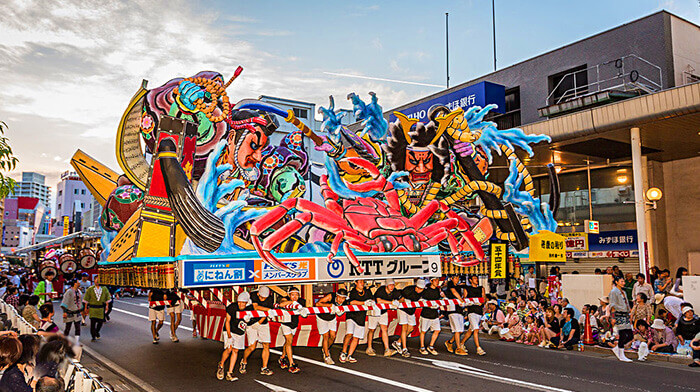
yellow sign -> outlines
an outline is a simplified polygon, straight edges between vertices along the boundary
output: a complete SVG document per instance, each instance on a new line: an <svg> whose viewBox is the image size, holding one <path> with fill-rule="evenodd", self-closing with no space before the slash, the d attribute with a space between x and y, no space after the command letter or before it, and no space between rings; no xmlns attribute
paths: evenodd
<svg viewBox="0 0 700 392"><path fill-rule="evenodd" d="M490 246L490 277L493 279L506 279L507 244L498 243L491 243Z"/></svg>
<svg viewBox="0 0 700 392"><path fill-rule="evenodd" d="M531 262L566 262L566 238L563 236L546 230L542 230L538 234L530 236L529 258Z"/></svg>
<svg viewBox="0 0 700 392"><path fill-rule="evenodd" d="M64 216L63 219L63 236L67 236L69 233L69 229L70 223L69 218L68 216Z"/></svg>
<svg viewBox="0 0 700 392"><path fill-rule="evenodd" d="M589 251L588 238L588 233L577 232L575 233L560 233L560 235L564 236L566 245L566 251Z"/></svg>

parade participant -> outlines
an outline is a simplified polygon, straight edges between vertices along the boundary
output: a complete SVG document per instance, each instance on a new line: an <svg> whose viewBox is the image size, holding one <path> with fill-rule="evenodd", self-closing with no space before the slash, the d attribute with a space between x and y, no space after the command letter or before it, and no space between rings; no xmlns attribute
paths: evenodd
<svg viewBox="0 0 700 392"><path fill-rule="evenodd" d="M83 306L83 295L80 290L80 281L74 280L70 282L70 286L65 292L60 306L63 311L63 321L65 325L64 335L69 336L72 324L74 327L74 333L76 341L79 341L81 330L81 326Z"/></svg>
<svg viewBox="0 0 700 392"><path fill-rule="evenodd" d="M39 306L40 306L47 301L51 301L51 296L53 293L53 281L55 277L55 273L51 270L48 270L45 275L45 279L38 283L34 291L34 295L38 295L40 297Z"/></svg>
<svg viewBox="0 0 700 392"><path fill-rule="evenodd" d="M242 318L237 318L237 311L253 310L253 306L250 305L250 297L249 293L244 291L238 295L236 302L233 302L226 307L226 315L224 339L224 350L217 368L216 376L218 380L224 380L224 366L226 361L230 356L230 361L226 377L226 381L236 381L239 379L233 376L235 365L237 359L238 351L245 349L245 334L247 326L247 322L251 319L249 315Z"/></svg>
<svg viewBox="0 0 700 392"><path fill-rule="evenodd" d="M100 331L104 322L105 316L105 307L112 301L111 296L108 290L100 285L99 281L95 280L94 284L87 290L83 298L83 302L87 305L83 313L89 316L91 322L90 329L92 341L100 338Z"/></svg>
<svg viewBox="0 0 700 392"><path fill-rule="evenodd" d="M461 335L464 331L464 307L457 305L448 305L447 310L445 313L448 318L453 337L445 343L447 350L461 356L467 355L467 350L458 342L461 342ZM459 275L455 274L448 279L445 294L446 298L459 300L460 302L464 302L463 293L463 287L460 283ZM457 342L457 347L452 346Z"/></svg>
<svg viewBox="0 0 700 392"><path fill-rule="evenodd" d="M270 353L270 346L271 340L270 327L267 316L259 318L253 318L248 324L246 331L248 343L240 364L240 373L245 375L246 371L247 360L257 347L258 342L262 344L262 365L260 375L271 375L274 373L268 368L268 364ZM274 308L274 301L269 288L265 286L261 286L258 291L251 294L252 305L255 311L268 311Z"/></svg>
<svg viewBox="0 0 700 392"><path fill-rule="evenodd" d="M416 325L415 308L398 309L399 324L401 327L400 341L395 341L392 346L404 357L410 357L410 354L407 348L407 338L412 332ZM421 298L421 294L424 290L426 286L425 281L421 279L418 279L415 285L408 286L401 290L402 301L419 301Z"/></svg>
<svg viewBox="0 0 700 392"><path fill-rule="evenodd" d="M281 299L280 306L298 310L294 314L289 317L289 321L286 319L282 322L280 328L285 340L283 347L283 352L281 357L278 362L282 369L288 368L289 372L294 374L300 372L300 369L293 359L293 338L296 333L299 322L300 314L303 318L308 316L308 309L305 308L306 304L304 299L300 298L300 293L299 289L295 287L291 287L288 292L288 296Z"/></svg>
<svg viewBox="0 0 700 392"><path fill-rule="evenodd" d="M480 347L479 335L479 331L481 319L483 313L483 309L482 305L477 304L466 307L469 325L468 330L462 339L461 345L466 351L466 343L469 338L473 336L478 355L484 355L487 353ZM481 286L479 286L479 277L476 275L469 275L469 284L466 288L466 294L467 298L478 298L485 299L485 289Z"/></svg>
<svg viewBox="0 0 700 392"><path fill-rule="evenodd" d="M367 349L366 353L371 356L377 355L372 346L374 332L379 324L381 334L381 338L384 345L384 357L390 357L398 353L389 347L389 336L388 331L389 317L387 309L382 309L379 316L370 316L367 321L368 325ZM380 287L375 291L374 298L377 303L386 304L390 305L393 309L398 309L399 301L401 297L400 293L395 288L395 283L393 279L387 279L384 285Z"/></svg>
<svg viewBox="0 0 700 392"><path fill-rule="evenodd" d="M348 294L347 289L341 288L335 292L331 292L320 299L316 304L316 306L332 308L330 313L322 313L316 315L318 333L322 336L322 350L324 357L324 362L330 365L334 364L329 351L331 345L335 342L338 324L336 316L340 313L336 307L346 305Z"/></svg>
<svg viewBox="0 0 700 392"><path fill-rule="evenodd" d="M165 301L166 297L164 292L157 288L150 290L148 295L149 307L148 318L151 324L150 328L152 333L153 340L153 344L158 344L159 340L160 340L158 331L162 328L165 318L164 310L166 305L150 305L150 302L157 301Z"/></svg>
<svg viewBox="0 0 700 392"><path fill-rule="evenodd" d="M92 284L90 280L90 276L88 273L84 272L81 274L80 285L80 290L81 290L83 297L87 290ZM82 316L82 325L86 325L86 323L85 316Z"/></svg>
<svg viewBox="0 0 700 392"><path fill-rule="evenodd" d="M184 304L175 290L171 290L166 292L165 297L168 303L167 307L167 311L170 317L170 337L172 342L176 343L180 342L176 334L177 329L182 321L182 313L184 309Z"/></svg>
<svg viewBox="0 0 700 392"><path fill-rule="evenodd" d="M420 336L420 353L426 355L429 353L433 355L438 355L437 351L433 348L440 331L439 314L439 305L433 305L428 307L423 307L421 312L419 328ZM440 290L440 277L430 277L430 284L421 294L421 300L427 300L429 301L441 299L442 293ZM425 334L429 331L433 331L429 345L426 350L424 338Z"/></svg>
<svg viewBox="0 0 700 392"><path fill-rule="evenodd" d="M618 276L613 279L614 286L609 295L611 310L613 312L615 324L619 336L617 346L612 349L614 353L620 361L628 362L632 361L624 355L624 346L633 339L633 331L630 321L629 310L630 312L629 303L625 294L623 291L625 283L624 277Z"/></svg>
<svg viewBox="0 0 700 392"><path fill-rule="evenodd" d="M364 338L365 328L365 320L367 311L357 311L353 312L347 312L346 317L346 333L343 344L343 349L338 360L342 363L354 363L358 361L352 356L360 340ZM375 303L371 292L365 289L365 281L360 279L355 281L355 287L349 292L348 305L371 306Z"/></svg>

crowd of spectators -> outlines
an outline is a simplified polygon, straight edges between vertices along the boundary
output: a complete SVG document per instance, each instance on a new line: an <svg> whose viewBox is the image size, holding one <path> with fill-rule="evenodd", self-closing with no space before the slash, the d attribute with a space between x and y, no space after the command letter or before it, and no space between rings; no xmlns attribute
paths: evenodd
<svg viewBox="0 0 700 392"><path fill-rule="evenodd" d="M608 295L597 299L598 304L585 304L580 311L565 298L548 297L547 285L531 287L523 283L535 278L533 269L516 283L505 300L501 296L488 294L484 314L481 321L481 330L489 334L499 334L502 340L555 349L582 349L587 323L591 330L584 343L610 348L621 361L631 361L625 355L625 350L637 350L638 360L644 361L650 352L694 356L690 367L700 367L700 320L691 303L683 300L682 276L689 274L686 268L680 267L673 280L668 270L652 269L650 275L652 283L648 283L643 275L624 274L616 265L594 273L612 275L613 288ZM559 273L553 269L550 274Z"/></svg>

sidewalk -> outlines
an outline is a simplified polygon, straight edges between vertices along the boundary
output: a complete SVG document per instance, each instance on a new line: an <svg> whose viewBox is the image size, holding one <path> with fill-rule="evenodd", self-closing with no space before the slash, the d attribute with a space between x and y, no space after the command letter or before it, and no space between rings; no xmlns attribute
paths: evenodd
<svg viewBox="0 0 700 392"><path fill-rule="evenodd" d="M659 361L687 365L693 361L690 357L686 357L679 355L662 354L654 353L649 353L647 357L647 361ZM613 355L612 350L608 348L601 347L596 345L594 346L584 345L584 351L596 352L596 353ZM492 340L499 340L498 335L489 335L482 332L478 335L482 338L486 338ZM627 357L636 361L637 356L636 351L630 350L625 351ZM451 334L450 328L445 326L441 326L442 331ZM519 343L511 343L515 345Z"/></svg>

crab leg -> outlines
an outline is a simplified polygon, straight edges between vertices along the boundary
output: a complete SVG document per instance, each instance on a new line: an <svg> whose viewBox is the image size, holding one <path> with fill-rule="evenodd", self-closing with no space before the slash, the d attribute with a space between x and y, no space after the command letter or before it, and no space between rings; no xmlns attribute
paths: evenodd
<svg viewBox="0 0 700 392"><path fill-rule="evenodd" d="M343 245L343 247L344 251L349 260L352 264L358 271L358 273L363 274L364 272L364 268L360 265L359 261L347 242L346 241Z"/></svg>

